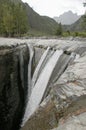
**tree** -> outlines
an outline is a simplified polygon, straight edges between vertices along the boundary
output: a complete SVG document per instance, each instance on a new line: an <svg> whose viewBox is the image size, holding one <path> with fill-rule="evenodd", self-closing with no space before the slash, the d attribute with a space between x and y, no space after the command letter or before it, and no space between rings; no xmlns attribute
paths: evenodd
<svg viewBox="0 0 86 130"><path fill-rule="evenodd" d="M14 22L12 11L12 9L9 5L5 4L3 6L3 14L2 21L3 31L6 35L7 36L11 36L13 32Z"/></svg>
<svg viewBox="0 0 86 130"><path fill-rule="evenodd" d="M28 31L28 20L26 12L26 9L24 8L24 4L19 2L15 3L10 0L1 0L0 3L0 32L1 36L2 34L6 36L20 36Z"/></svg>
<svg viewBox="0 0 86 130"><path fill-rule="evenodd" d="M3 12L2 5L0 8L0 34L2 34L3 30L2 32L3 29L2 24L2 20L3 14L2 16Z"/></svg>
<svg viewBox="0 0 86 130"><path fill-rule="evenodd" d="M62 26L60 22L59 24L56 31L56 35L58 36L62 35Z"/></svg>
<svg viewBox="0 0 86 130"><path fill-rule="evenodd" d="M27 32L28 30L28 22L26 12L22 4L20 4L20 3L16 5L14 9L14 21L16 28L15 29L15 33L20 36L22 35L20 34L23 34Z"/></svg>

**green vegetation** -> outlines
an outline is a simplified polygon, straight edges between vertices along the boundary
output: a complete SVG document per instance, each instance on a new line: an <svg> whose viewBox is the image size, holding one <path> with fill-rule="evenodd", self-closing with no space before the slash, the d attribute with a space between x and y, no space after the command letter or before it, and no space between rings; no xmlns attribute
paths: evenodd
<svg viewBox="0 0 86 130"><path fill-rule="evenodd" d="M82 19L83 19L82 23L82 27L84 30L85 32L86 30L86 14L84 15L83 15Z"/></svg>
<svg viewBox="0 0 86 130"><path fill-rule="evenodd" d="M28 4L24 3L20 0L0 0L0 36L13 37L17 37L29 35L27 36L36 36L51 35L55 35L56 29L56 28L58 25L58 23L56 22L51 18L45 16L41 16L34 11Z"/></svg>
<svg viewBox="0 0 86 130"><path fill-rule="evenodd" d="M63 36L75 36L73 37L77 36L82 37L86 37L86 14L82 16L81 17L81 18L73 24L68 26L63 26L63 33L64 31Z"/></svg>
<svg viewBox="0 0 86 130"><path fill-rule="evenodd" d="M45 32L42 32L37 30L31 29L27 30L29 31L23 36L28 37L28 36L31 37L37 37L46 36L50 36L52 35Z"/></svg>
<svg viewBox="0 0 86 130"><path fill-rule="evenodd" d="M51 36L53 35L58 36L62 36L66 37L68 36L72 36L76 37L77 36L86 37L86 14L82 16L81 17L80 19L73 24L71 25L66 26L62 26L61 23L59 24L54 20L53 19L46 16L41 16L32 9L28 4L24 3L20 0L0 0L0 36L12 37L31 36ZM86 6L86 3L84 3L84 6Z"/></svg>
<svg viewBox="0 0 86 130"><path fill-rule="evenodd" d="M73 24L71 25L65 26L67 25L63 26L63 31L64 31L63 35L64 37L71 36L78 37L76 36L82 37L86 37L86 15L85 13L82 17L81 15L81 18ZM86 7L86 2L85 3L84 1L83 6Z"/></svg>
<svg viewBox="0 0 86 130"><path fill-rule="evenodd" d="M60 23L57 28L56 33L57 36L62 36L63 30L62 32L62 27L61 23Z"/></svg>
<svg viewBox="0 0 86 130"><path fill-rule="evenodd" d="M27 17L24 7L21 2L17 2L15 5L15 3L10 1L11 0L0 0L0 35L9 36L20 36L28 31L28 24Z"/></svg>
<svg viewBox="0 0 86 130"><path fill-rule="evenodd" d="M86 32L72 32L68 33L67 31L65 32L63 32L62 36L65 37L73 36L74 37L84 37L82 38L86 37Z"/></svg>
<svg viewBox="0 0 86 130"><path fill-rule="evenodd" d="M53 19L46 16L41 16L37 13L27 4L25 4L26 12L27 10L28 21L30 28L31 31L32 29L33 33L37 31L40 32L41 35L42 33L48 35L48 34L53 35L55 35L56 31L56 27L58 26L58 23Z"/></svg>
<svg viewBox="0 0 86 130"><path fill-rule="evenodd" d="M24 3L20 0L0 0L0 36L12 37L29 36L43 36L62 35L62 29L61 24L57 25L59 24L53 19L46 16L41 16L34 11L27 3Z"/></svg>

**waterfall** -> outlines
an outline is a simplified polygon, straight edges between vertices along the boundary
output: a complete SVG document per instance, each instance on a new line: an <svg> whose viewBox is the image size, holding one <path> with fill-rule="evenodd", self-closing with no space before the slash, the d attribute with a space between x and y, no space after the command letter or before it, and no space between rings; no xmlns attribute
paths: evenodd
<svg viewBox="0 0 86 130"><path fill-rule="evenodd" d="M56 84L59 78L63 73L67 67L70 62L72 62L72 59L73 61L76 55L75 53L70 53L72 54L68 55L64 53L60 56L60 57L56 65L55 64L55 68L53 70L52 74L48 83L48 87L46 87L46 90L43 96L42 100L46 97L49 92L51 88L52 87Z"/></svg>
<svg viewBox="0 0 86 130"><path fill-rule="evenodd" d="M26 122L35 111L38 107L41 101L43 96L48 84L51 77L53 71L60 57L63 53L63 51L61 50L56 50L47 61L37 80L37 82L36 79L37 78L34 78L36 82L33 88L32 91L32 92L29 99L28 104L26 108L26 110L23 120L23 124ZM38 71L33 75L37 75L33 77L37 77L37 76L39 69L43 62L46 56L46 53L47 55L49 49L47 49L47 51L43 54L42 58L44 58L40 60L38 67L36 70Z"/></svg>
<svg viewBox="0 0 86 130"><path fill-rule="evenodd" d="M33 88L41 72L47 61L53 53L54 52L50 50L50 48L49 46L43 54L34 72L32 79L32 88Z"/></svg>
<svg viewBox="0 0 86 130"><path fill-rule="evenodd" d="M58 79L64 71L69 63L74 59L75 55L75 53L70 53L72 54L68 55L64 53L63 54L63 50L51 50L50 47L47 48L41 57L38 64L35 69L34 74L33 72L33 76L31 76L32 64L34 54L33 47L29 45L28 46L30 54L30 58L28 68L28 98L25 114L23 120L22 127L25 123L36 110L39 106L39 105L44 97L46 97L47 93L48 93L48 89L52 86L54 85L51 85L56 83Z"/></svg>
<svg viewBox="0 0 86 130"><path fill-rule="evenodd" d="M31 93L32 88L31 85L32 87L31 80L32 75L31 77L32 64L34 53L33 47L32 46L28 44L29 54L30 52L30 57L28 67L28 101Z"/></svg>

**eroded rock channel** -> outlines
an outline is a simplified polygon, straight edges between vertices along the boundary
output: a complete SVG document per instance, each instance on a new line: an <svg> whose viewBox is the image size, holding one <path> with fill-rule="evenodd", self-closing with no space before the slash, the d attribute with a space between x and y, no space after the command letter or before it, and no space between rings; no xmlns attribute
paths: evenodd
<svg viewBox="0 0 86 130"><path fill-rule="evenodd" d="M85 130L86 126L84 122L86 122L86 65L86 44L85 40L75 39L36 39L23 40L15 39L1 39L0 48L0 130L20 130L18 129L25 130L62 130L63 128L66 130Z"/></svg>

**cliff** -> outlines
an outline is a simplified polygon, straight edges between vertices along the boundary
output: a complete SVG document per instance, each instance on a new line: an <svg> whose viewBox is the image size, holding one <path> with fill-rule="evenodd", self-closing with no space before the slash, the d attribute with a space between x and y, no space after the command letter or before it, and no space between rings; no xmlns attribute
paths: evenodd
<svg viewBox="0 0 86 130"><path fill-rule="evenodd" d="M26 97L27 89L27 83L28 79L27 78L28 72L28 68L29 54L27 46L24 44L21 45L15 44L11 46L10 44L10 47L8 42L8 46L6 45L5 44L0 46L0 130L18 130L20 126L19 126L21 122L24 112L25 101Z"/></svg>
<svg viewBox="0 0 86 130"><path fill-rule="evenodd" d="M73 130L77 129L82 130L86 129L85 123L86 121L86 64L86 39L78 39L80 38L74 39L73 38L67 39L25 39L21 40L17 39L6 39L0 38L0 130L19 130L21 126L21 130L59 130L71 128ZM33 110L30 111L31 107Z"/></svg>
<svg viewBox="0 0 86 130"><path fill-rule="evenodd" d="M86 126L84 125L86 121L86 81L85 83L86 77L86 71L85 73L86 65L86 45L85 40L79 39L81 40L77 39L70 38L70 41L69 39L63 40L65 39L60 40L62 39L40 40L36 41L36 47L43 49L48 47L49 45L52 49L50 50L57 50L61 49L65 51L64 52L57 63L53 71L49 83L48 81L48 85L49 89L46 89L46 91L41 102L38 107L34 112L29 118L25 124L22 128L22 130L63 130L61 129L69 130L69 128L73 130L77 129L82 130L86 129ZM46 79L48 75L46 71L46 76L42 78L45 79ZM39 94L41 90L42 92L43 90L41 89L42 85L41 83ZM47 66L47 63L44 64L46 64L44 68L43 69ZM37 79L38 82L40 77L38 78ZM52 57L53 56L50 56L50 60ZM71 55L73 57L70 59ZM42 68L43 66L43 64L42 63ZM43 73L43 71L40 72ZM40 74L39 74L40 76L42 75ZM35 89L34 87L33 91ZM47 61L48 63L48 58ZM29 107L28 110L29 112Z"/></svg>

